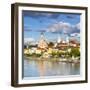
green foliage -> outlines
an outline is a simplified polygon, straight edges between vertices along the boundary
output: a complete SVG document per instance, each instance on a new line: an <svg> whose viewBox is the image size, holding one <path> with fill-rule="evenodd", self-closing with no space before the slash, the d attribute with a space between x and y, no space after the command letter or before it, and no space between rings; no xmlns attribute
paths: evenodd
<svg viewBox="0 0 90 90"><path fill-rule="evenodd" d="M80 52L78 48L72 48L70 54L70 56L79 57L80 56Z"/></svg>
<svg viewBox="0 0 90 90"><path fill-rule="evenodd" d="M51 54L53 58L54 57L58 57L59 55L59 53L54 51L53 50Z"/></svg>
<svg viewBox="0 0 90 90"><path fill-rule="evenodd" d="M72 56L80 58L80 53L79 48L70 48L71 50L70 51L66 50L61 51L59 50L53 50L51 54L50 52L50 55L53 59L55 57L56 58L63 57L67 58L71 58ZM26 56L39 57L43 55L45 53L43 52L42 52L39 54L40 53L36 54L38 53L33 53L25 54Z"/></svg>
<svg viewBox="0 0 90 90"><path fill-rule="evenodd" d="M30 56L33 57L39 57L43 54L39 54L34 53L30 54L24 54L28 57Z"/></svg>
<svg viewBox="0 0 90 90"><path fill-rule="evenodd" d="M57 52L54 51L51 53L52 57L61 57L63 54L64 56L68 53L62 52L57 51Z"/></svg>

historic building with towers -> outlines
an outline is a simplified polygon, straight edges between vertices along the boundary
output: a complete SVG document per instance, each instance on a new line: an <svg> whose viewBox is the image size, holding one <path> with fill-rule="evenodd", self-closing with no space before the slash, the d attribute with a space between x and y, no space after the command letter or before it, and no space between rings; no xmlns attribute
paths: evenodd
<svg viewBox="0 0 90 90"><path fill-rule="evenodd" d="M39 42L38 43L38 48L44 50L48 48L48 44L44 36L44 33L41 33Z"/></svg>

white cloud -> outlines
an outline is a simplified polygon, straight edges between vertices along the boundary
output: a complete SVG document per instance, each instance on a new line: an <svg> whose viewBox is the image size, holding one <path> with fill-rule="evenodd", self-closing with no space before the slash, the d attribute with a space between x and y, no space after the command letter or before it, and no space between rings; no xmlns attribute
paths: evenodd
<svg viewBox="0 0 90 90"><path fill-rule="evenodd" d="M56 32L69 33L69 34L72 33L79 33L80 31L80 23L79 23L75 25L71 25L70 23L64 22L59 22L54 24L53 24L48 27L47 31L52 32Z"/></svg>
<svg viewBox="0 0 90 90"><path fill-rule="evenodd" d="M24 38L24 43L32 42L36 41L32 38Z"/></svg>
<svg viewBox="0 0 90 90"><path fill-rule="evenodd" d="M76 28L79 29L80 29L80 23L78 23L77 25L76 23Z"/></svg>
<svg viewBox="0 0 90 90"><path fill-rule="evenodd" d="M70 30L71 29L71 25L69 23L61 22L57 22L59 23L52 24L52 25L48 27L48 31L53 32L59 32L63 30L63 31Z"/></svg>
<svg viewBox="0 0 90 90"><path fill-rule="evenodd" d="M78 33L73 33L69 36L74 37L80 37L80 34Z"/></svg>

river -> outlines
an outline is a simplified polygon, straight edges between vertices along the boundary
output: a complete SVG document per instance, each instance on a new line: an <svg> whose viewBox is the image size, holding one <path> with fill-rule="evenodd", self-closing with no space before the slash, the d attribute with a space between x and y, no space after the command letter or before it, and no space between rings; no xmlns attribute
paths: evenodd
<svg viewBox="0 0 90 90"><path fill-rule="evenodd" d="M23 76L26 77L33 77L48 76L58 76L73 75L79 75L80 73L80 64L79 63L77 64L73 63L69 63L57 61L43 60L31 60L24 58L24 66L23 70L24 70Z"/></svg>

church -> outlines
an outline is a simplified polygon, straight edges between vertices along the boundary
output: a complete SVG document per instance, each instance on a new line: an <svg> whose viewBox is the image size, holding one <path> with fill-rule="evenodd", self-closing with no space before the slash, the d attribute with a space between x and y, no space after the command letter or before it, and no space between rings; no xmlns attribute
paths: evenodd
<svg viewBox="0 0 90 90"><path fill-rule="evenodd" d="M48 48L48 44L44 36L44 35L43 31L40 36L40 39L38 43L38 49L45 50Z"/></svg>

